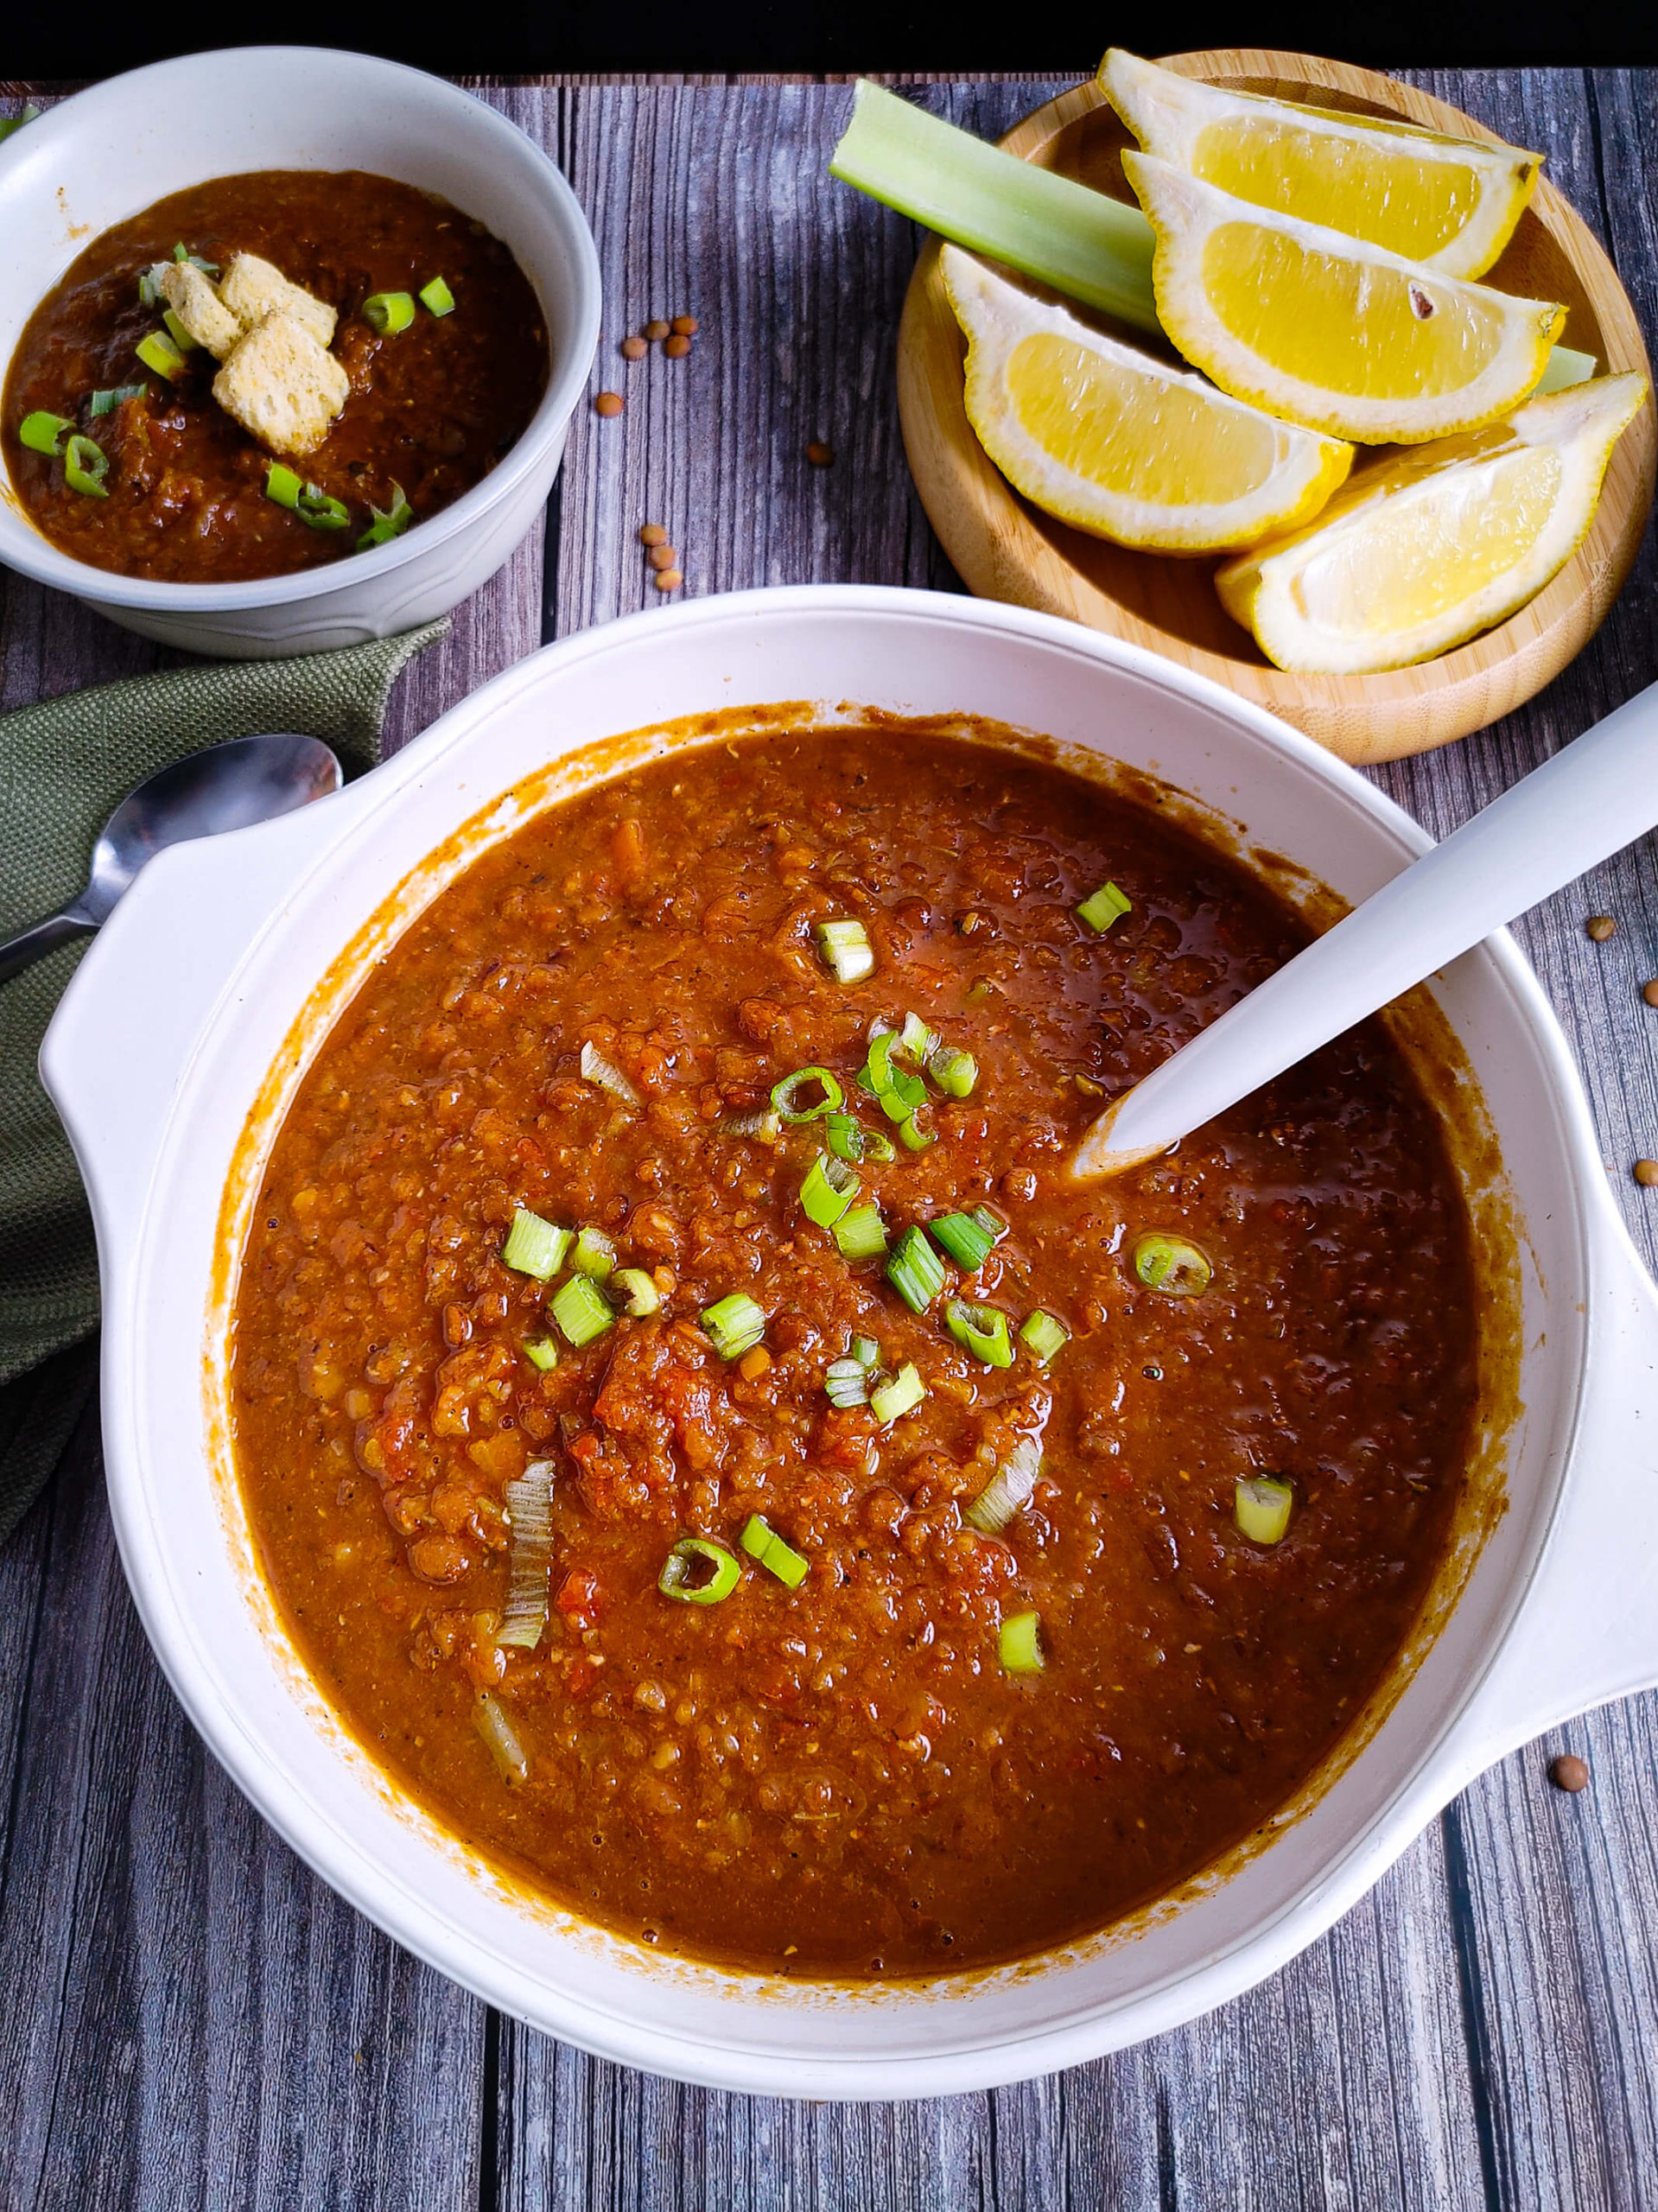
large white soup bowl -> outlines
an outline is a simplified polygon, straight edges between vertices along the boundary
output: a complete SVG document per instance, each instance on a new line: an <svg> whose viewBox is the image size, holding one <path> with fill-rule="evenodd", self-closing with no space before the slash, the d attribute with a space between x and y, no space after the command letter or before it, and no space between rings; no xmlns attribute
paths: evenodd
<svg viewBox="0 0 1658 2212"><path fill-rule="evenodd" d="M826 2099L959 2092L1067 2065L1182 2022L1274 1970L1352 1904L1439 1807L1485 1764L1567 1713L1658 1679L1658 1303L1614 1211L1578 1079L1544 996L1505 935L1457 962L1434 989L1462 1052L1464 1105L1488 1118L1514 1235L1490 1264L1507 1270L1516 1388L1485 1420L1485 1510L1388 1688L1286 1815L1173 1901L1102 1936L1015 1968L875 1988L765 1979L660 1956L524 1893L398 1792L335 1719L290 1648L261 1576L226 1446L225 1325L241 1229L267 1141L309 1051L407 918L527 811L677 742L715 742L770 701L816 702L828 718L873 706L905 715L969 714L1049 735L1074 762L1114 759L1175 785L1350 899L1364 897L1425 847L1425 833L1361 778L1299 734L1196 676L1117 641L1030 612L947 597L848 586L740 594L637 616L549 648L482 689L377 772L299 816L157 858L88 953L48 1035L42 1063L91 1189L103 1270L105 1423L111 1504L131 1588L156 1653L201 1733L257 1807L325 1878L403 1943L498 2005L605 2056L708 2084Z"/></svg>

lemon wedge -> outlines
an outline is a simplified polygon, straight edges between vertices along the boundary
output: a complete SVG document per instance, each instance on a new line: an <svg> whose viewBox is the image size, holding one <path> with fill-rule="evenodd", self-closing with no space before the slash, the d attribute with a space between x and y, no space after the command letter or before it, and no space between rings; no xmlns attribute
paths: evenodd
<svg viewBox="0 0 1658 2212"><path fill-rule="evenodd" d="M1477 279L1496 262L1532 194L1543 157L1508 145L1462 139L1390 120L1318 109L1196 81L1114 48L1098 71L1102 88L1145 151L1246 202L1321 225L1452 276Z"/></svg>
<svg viewBox="0 0 1658 2212"><path fill-rule="evenodd" d="M1646 378L1625 372L1526 402L1501 423L1375 461L1356 474L1311 526L1260 547L1218 569L1216 583L1223 604L1277 666L1293 672L1363 673L1404 666L1439 654L1508 618L1549 582L1589 531L1612 448L1646 398Z"/></svg>
<svg viewBox="0 0 1658 2212"><path fill-rule="evenodd" d="M1125 151L1121 162L1155 234L1153 276L1159 320L1178 350L1225 391L1300 424L1367 443L1416 442L1477 428L1506 414L1539 382L1566 309L1452 278L1338 232L1252 206L1149 155Z"/></svg>
<svg viewBox="0 0 1658 2212"><path fill-rule="evenodd" d="M1312 518L1344 480L1353 461L1351 446L1285 423L1220 393L1206 382L1101 335L1062 308L1041 302L953 245L943 247L940 266L950 305L967 339L965 411L988 456L1014 486L1040 508L1083 530L1129 546L1189 553L1236 549Z"/></svg>

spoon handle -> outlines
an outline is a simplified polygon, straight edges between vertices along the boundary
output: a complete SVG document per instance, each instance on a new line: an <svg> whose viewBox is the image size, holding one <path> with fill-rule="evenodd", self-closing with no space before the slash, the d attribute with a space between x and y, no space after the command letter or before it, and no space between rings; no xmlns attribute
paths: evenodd
<svg viewBox="0 0 1658 2212"><path fill-rule="evenodd" d="M1401 873L1165 1062L1104 1113L1086 1135L1072 1164L1072 1175L1085 1180L1165 1150L1658 823L1658 684L1643 691L1533 772Z"/></svg>
<svg viewBox="0 0 1658 2212"><path fill-rule="evenodd" d="M94 932L98 925L80 912L78 905L72 905L34 925L0 946L0 985L51 952L79 936Z"/></svg>

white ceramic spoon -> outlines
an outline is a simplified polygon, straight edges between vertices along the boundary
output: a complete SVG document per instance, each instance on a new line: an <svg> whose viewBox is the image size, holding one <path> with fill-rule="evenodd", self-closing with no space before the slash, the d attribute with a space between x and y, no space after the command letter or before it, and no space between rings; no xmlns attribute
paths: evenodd
<svg viewBox="0 0 1658 2212"><path fill-rule="evenodd" d="M1156 1156L1658 823L1658 684L1648 688L1529 774L1352 912L1109 1107L1089 1129L1070 1166L1074 1180L1094 1181Z"/></svg>

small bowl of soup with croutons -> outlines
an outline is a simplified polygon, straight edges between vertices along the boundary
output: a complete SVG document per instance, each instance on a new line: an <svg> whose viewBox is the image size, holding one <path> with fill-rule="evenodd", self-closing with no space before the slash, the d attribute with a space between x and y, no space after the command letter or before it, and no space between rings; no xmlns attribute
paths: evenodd
<svg viewBox="0 0 1658 2212"><path fill-rule="evenodd" d="M14 205L12 257L35 182L77 172L74 160L30 163L28 156L85 146L92 176L48 199L60 236L49 281L15 284L0 397L0 558L88 599L129 626L207 652L274 652L386 633L443 612L500 564L543 504L596 338L599 289L590 236L561 175L524 133L455 87L366 57L278 50L197 57L110 81L14 133L0 166L0 218ZM137 105L182 122L181 161L200 173L109 220L109 161L95 108ZM347 99L359 156L335 163L314 123L316 99ZM304 100L273 97L272 75L304 79ZM146 159L130 181L175 183ZM282 117L305 114L304 149Z"/></svg>

